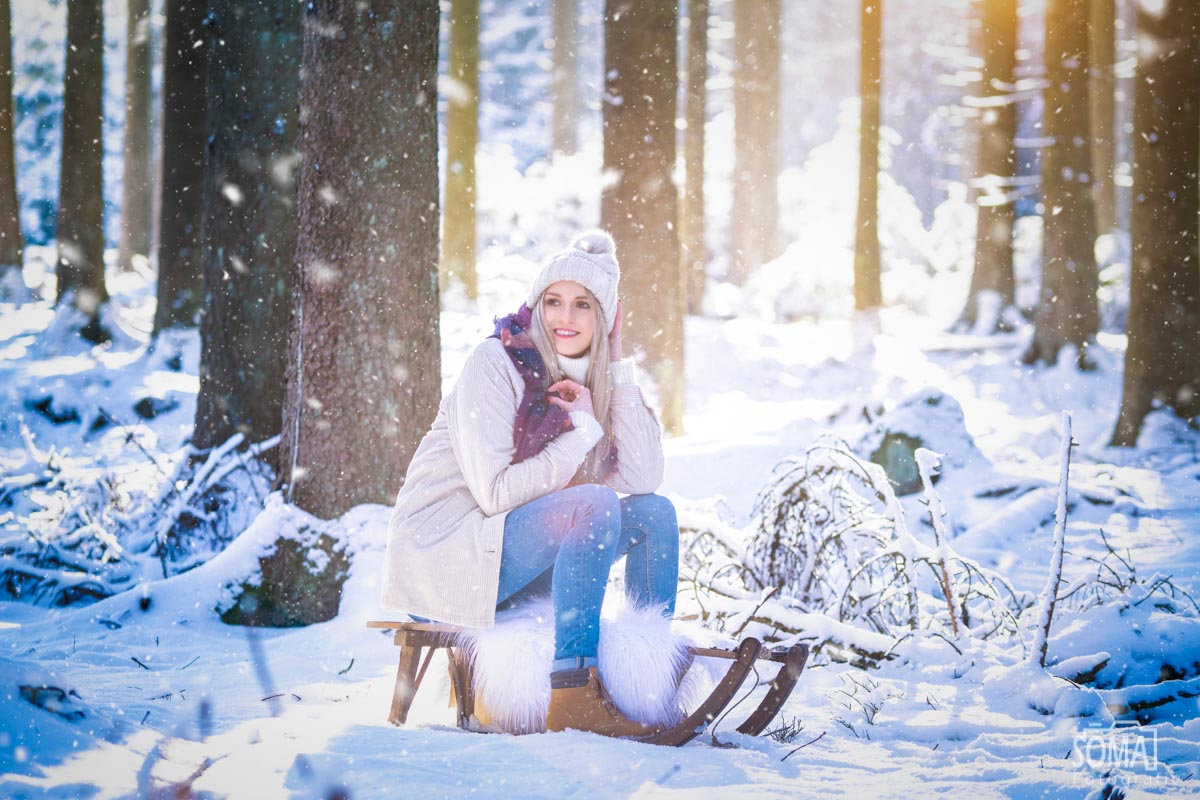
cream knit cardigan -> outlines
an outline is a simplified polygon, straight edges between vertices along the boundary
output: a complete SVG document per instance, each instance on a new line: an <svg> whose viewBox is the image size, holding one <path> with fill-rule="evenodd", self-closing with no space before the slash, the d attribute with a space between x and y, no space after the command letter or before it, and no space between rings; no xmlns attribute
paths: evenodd
<svg viewBox="0 0 1200 800"><path fill-rule="evenodd" d="M517 464L510 463L514 451L513 427L525 385L499 339L487 339L471 353L454 388L441 402L436 419L416 451L390 517L383 575L382 604L387 609L467 627L486 628L494 624L504 526L508 511L566 486L598 439L599 424L577 426L551 440L540 453ZM612 365L611 421L618 450L617 465L606 484L618 492L640 494L654 492L662 482L663 456L659 423L634 380L633 363L627 360Z"/></svg>

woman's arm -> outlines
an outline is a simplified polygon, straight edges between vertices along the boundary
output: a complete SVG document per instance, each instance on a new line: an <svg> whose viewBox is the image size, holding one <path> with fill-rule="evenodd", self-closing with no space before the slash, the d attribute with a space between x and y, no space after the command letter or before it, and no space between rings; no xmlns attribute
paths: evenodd
<svg viewBox="0 0 1200 800"><path fill-rule="evenodd" d="M635 367L630 359L613 362L611 369L613 380L610 411L613 434L618 450L616 467L607 482L614 490L631 494L647 494L657 490L663 481L664 465L660 425L654 412L647 404L635 379Z"/></svg>
<svg viewBox="0 0 1200 800"><path fill-rule="evenodd" d="M514 453L513 428L523 388L510 367L508 357L499 341L488 340L470 355L458 380L453 401L447 411L453 451L472 495L485 515L496 515L566 486L599 438L599 428L576 428L558 435L537 454L517 464L510 463Z"/></svg>

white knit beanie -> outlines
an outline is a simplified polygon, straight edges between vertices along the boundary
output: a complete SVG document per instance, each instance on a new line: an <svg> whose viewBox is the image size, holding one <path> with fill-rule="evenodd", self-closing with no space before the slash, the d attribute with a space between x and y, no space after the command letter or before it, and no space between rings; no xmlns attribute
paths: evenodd
<svg viewBox="0 0 1200 800"><path fill-rule="evenodd" d="M553 283L564 280L577 282L587 288L599 301L607 330L610 334L615 323L618 294L619 266L615 257L615 244L612 236L603 230L595 229L577 234L566 248L548 258L531 287L527 304L530 309L534 309L544 290Z"/></svg>

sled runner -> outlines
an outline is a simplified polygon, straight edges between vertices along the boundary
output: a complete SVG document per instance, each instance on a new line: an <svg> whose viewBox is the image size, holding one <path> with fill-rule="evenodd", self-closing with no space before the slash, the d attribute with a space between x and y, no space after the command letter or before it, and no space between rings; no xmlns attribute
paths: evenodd
<svg viewBox="0 0 1200 800"><path fill-rule="evenodd" d="M670 746L681 746L705 731L734 698L746 677L753 671L758 661L771 661L781 665L765 696L737 730L750 736L762 733L774 718L792 691L807 661L810 649L803 643L787 648L765 649L758 640L752 637L744 640L734 649L689 646L692 657L714 657L731 660L728 670L706 699L681 722L672 727L638 740L648 743ZM370 621L366 627L394 630L394 643L400 649L396 680L388 720L395 725L403 725L435 651L443 648L447 650L450 672L452 700L456 708L457 726L465 730L476 730L472 725L475 703L470 665L464 648L458 645L459 627L437 623Z"/></svg>

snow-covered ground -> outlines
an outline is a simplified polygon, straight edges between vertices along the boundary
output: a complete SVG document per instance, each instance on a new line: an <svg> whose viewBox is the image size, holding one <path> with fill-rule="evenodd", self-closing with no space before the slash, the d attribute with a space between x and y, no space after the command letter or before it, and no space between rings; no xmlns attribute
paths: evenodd
<svg viewBox="0 0 1200 800"><path fill-rule="evenodd" d="M688 319L687 435L668 440L666 485L686 518L720 508L727 524L752 531L752 503L776 464L829 434L856 443L871 434L871 421L931 386L961 404L966 432L930 430L930 441L948 451L939 488L957 551L1006 576L1020 593L1033 597L1047 580L1056 492L1060 409L1073 411L1075 441L1065 574L1076 594L1060 603L1049 641L1049 671L1027 665L1028 625L1006 639L913 637L897 646L900 658L868 671L817 656L776 723L777 737L748 738L733 731L755 698L735 708L714 734L733 748L713 748L708 734L678 751L573 733L517 737L460 732L447 705L444 672L432 667L406 727L385 722L396 662L390 638L363 625L380 615L377 598L387 507L362 505L332 524L312 520L272 498L243 534L205 564L163 580L157 561L129 557L141 571L107 573L119 593L99 602L54 609L15 600L0 603L0 796L147 796L181 783L214 796L438 796L664 795L793 797L838 794L898 797L942 793L1003 797L1086 796L1109 786L1170 797L1192 789L1199 756L1200 625L1190 596L1200 574L1200 436L1164 413L1152 414L1138 450L1106 448L1119 397L1122 338L1103 335L1094 372L1019 366L1023 333L989 338L950 335L913 313L893 308L882 315L881 333L865 343L849 319L779 323L754 319ZM146 512L181 459L195 403L197 339L181 336L148 353L145 344L153 287L148 275L111 273L122 333L110 347L87 348L59 330L67 321L43 303L3 307L0 317L0 455L3 459L6 554L18 534L53 541L71 508L110 509L110 531ZM254 630L223 625L216 614L283 527L302 524L329 530L351 545L352 565L337 619L307 628ZM456 300L442 317L447 385L498 309L516 302L533 261L510 253L483 262L484 299L478 309ZM1121 570L1126 589L1103 596L1095 577L1107 551L1099 531L1136 573ZM1110 707L1171 696L1180 698L1115 720L1142 718L1143 726L1115 729ZM913 536L931 545L933 535L920 500L905 499ZM118 564L124 542L116 534L91 555ZM1066 680L1108 660L1088 687ZM37 250L26 273L30 284L43 279ZM680 615L697 612L683 590Z"/></svg>

